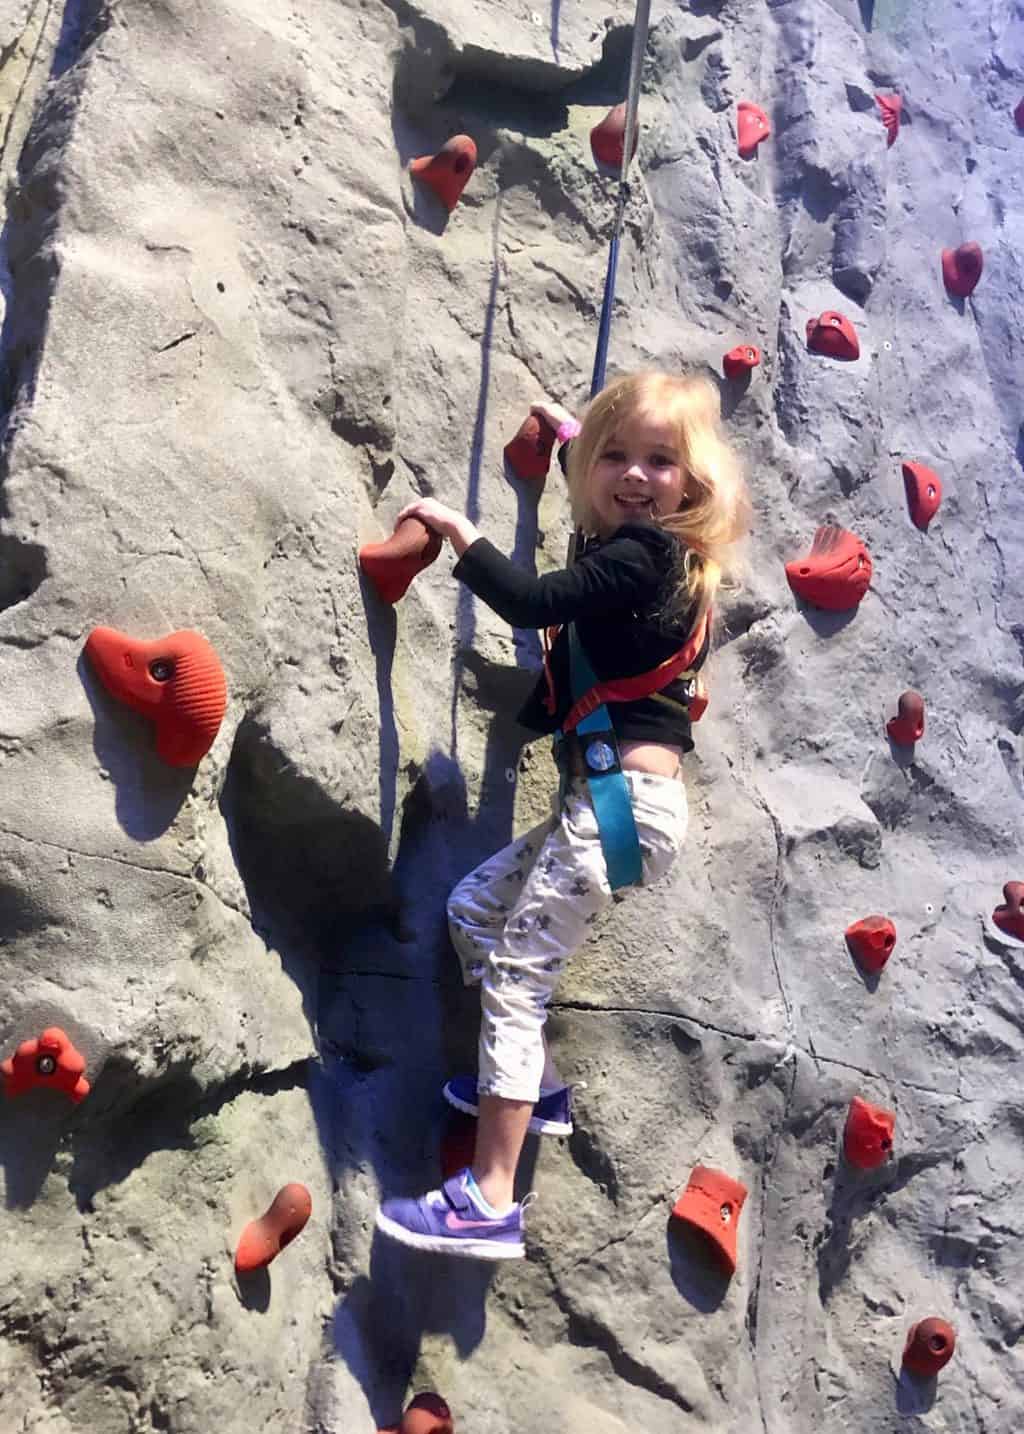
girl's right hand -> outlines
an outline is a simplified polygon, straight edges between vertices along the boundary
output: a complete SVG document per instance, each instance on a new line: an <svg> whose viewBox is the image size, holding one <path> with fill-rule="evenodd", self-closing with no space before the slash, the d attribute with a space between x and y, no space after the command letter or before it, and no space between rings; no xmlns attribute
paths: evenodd
<svg viewBox="0 0 1024 1434"><path fill-rule="evenodd" d="M543 400L530 404L530 413L540 416L556 432L563 422L572 421L573 416L568 409L560 405L547 402Z"/></svg>

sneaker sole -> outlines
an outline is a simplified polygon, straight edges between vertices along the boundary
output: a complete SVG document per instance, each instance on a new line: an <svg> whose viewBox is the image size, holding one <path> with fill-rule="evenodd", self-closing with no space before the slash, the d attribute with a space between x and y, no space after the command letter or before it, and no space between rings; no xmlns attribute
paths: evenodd
<svg viewBox="0 0 1024 1434"><path fill-rule="evenodd" d="M433 1253L444 1254L495 1261L525 1258L525 1244L500 1244L495 1241L420 1235L408 1230L378 1211L375 1222L377 1228L383 1234L406 1246Z"/></svg>
<svg viewBox="0 0 1024 1434"><path fill-rule="evenodd" d="M570 1136L573 1132L573 1125L569 1123L553 1121L548 1121L538 1117L531 1117L527 1128L530 1133L558 1136ZM454 1108L473 1117L478 1117L478 1106L465 1101L451 1093L446 1086L442 1089L445 1100Z"/></svg>

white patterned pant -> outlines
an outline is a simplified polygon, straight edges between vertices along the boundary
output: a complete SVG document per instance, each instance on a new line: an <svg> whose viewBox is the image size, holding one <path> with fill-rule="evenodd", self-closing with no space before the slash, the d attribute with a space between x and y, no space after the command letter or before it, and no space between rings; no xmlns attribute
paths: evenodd
<svg viewBox="0 0 1024 1434"><path fill-rule="evenodd" d="M585 780L575 777L568 785L560 811L471 871L452 891L447 904L449 928L467 985L482 985L482 1022L479 1049L478 1092L531 1103L538 1098L544 1061L542 1033L550 1000L571 955L581 946L612 897L596 818ZM689 816L683 779L625 771L642 855L642 885L650 885L668 871L684 843Z"/></svg>

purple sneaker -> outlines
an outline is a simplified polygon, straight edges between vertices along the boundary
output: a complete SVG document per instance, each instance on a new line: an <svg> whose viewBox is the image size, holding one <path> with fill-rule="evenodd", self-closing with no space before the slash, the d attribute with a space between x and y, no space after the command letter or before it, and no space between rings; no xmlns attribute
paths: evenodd
<svg viewBox="0 0 1024 1434"><path fill-rule="evenodd" d="M541 1096L535 1104L528 1128L531 1133L564 1136L571 1135L573 1131L572 1116L572 1091L575 1087L565 1086L549 1094ZM455 1076L444 1084L443 1093L445 1100L455 1108L473 1116L478 1116L478 1100L477 1079L471 1076Z"/></svg>
<svg viewBox="0 0 1024 1434"><path fill-rule="evenodd" d="M406 1245L426 1251L491 1260L524 1258L523 1238L523 1211L534 1197L528 1196L499 1219L489 1218L477 1205L467 1185L468 1170L462 1170L445 1182L441 1188L416 1199L396 1198L385 1200L378 1209L375 1226L384 1234Z"/></svg>

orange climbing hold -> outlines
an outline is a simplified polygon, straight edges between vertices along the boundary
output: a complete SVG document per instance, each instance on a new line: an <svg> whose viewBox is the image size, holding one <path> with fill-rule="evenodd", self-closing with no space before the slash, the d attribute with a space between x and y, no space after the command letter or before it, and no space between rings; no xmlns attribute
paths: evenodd
<svg viewBox="0 0 1024 1434"><path fill-rule="evenodd" d="M505 460L516 477L523 480L538 480L546 477L549 469L551 456L557 434L539 415L530 414L522 423L514 438L506 445L503 451Z"/></svg>
<svg viewBox="0 0 1024 1434"><path fill-rule="evenodd" d="M903 462L902 469L908 508L913 522L921 531L927 531L930 522L939 508L942 498L942 483L938 475L925 465L915 462Z"/></svg>
<svg viewBox="0 0 1024 1434"><path fill-rule="evenodd" d="M879 915L872 915L854 922L846 929L845 936L851 951L861 966L872 972L880 971L886 964L895 946L896 936L895 926L889 918Z"/></svg>
<svg viewBox="0 0 1024 1434"><path fill-rule="evenodd" d="M948 293L958 297L967 297L972 293L981 277L984 261L983 251L978 243L972 241L963 244L954 249L943 249L941 259L943 279Z"/></svg>
<svg viewBox="0 0 1024 1434"><path fill-rule="evenodd" d="M880 110L883 123L887 132L887 147L892 147L899 133L901 114L903 103L901 96L876 94L875 98Z"/></svg>
<svg viewBox="0 0 1024 1434"><path fill-rule="evenodd" d="M806 326L807 346L811 351L834 358L850 361L858 359L860 354L859 339L852 322L839 311L825 311L820 316L808 320Z"/></svg>
<svg viewBox="0 0 1024 1434"><path fill-rule="evenodd" d="M214 742L227 706L227 687L224 672L215 650L200 633L183 629L153 641L138 640L111 628L101 627L92 630L84 650L108 693L155 723L157 754L170 765L184 767L196 766Z"/></svg>
<svg viewBox="0 0 1024 1434"><path fill-rule="evenodd" d="M862 540L848 530L833 526L822 526L816 531L810 554L806 557L786 564L786 573L792 592L817 607L833 611L845 611L859 604L869 586L873 569L872 561Z"/></svg>
<svg viewBox="0 0 1024 1434"><path fill-rule="evenodd" d="M623 102L611 109L602 121L591 129L590 134L591 147L595 160L617 170L621 170L624 151L627 104ZM639 126L637 122L634 127L630 158L634 157L637 147Z"/></svg>
<svg viewBox="0 0 1024 1434"><path fill-rule="evenodd" d="M955 1349L956 1339L954 1327L946 1321L936 1317L931 1317L915 1324L908 1333L902 1357L902 1367L912 1374L922 1378L934 1377L951 1359Z"/></svg>
<svg viewBox="0 0 1024 1434"><path fill-rule="evenodd" d="M849 1108L844 1134L844 1153L849 1163L859 1169L873 1169L884 1163L891 1153L895 1123L895 1113L872 1105L858 1097L854 1097Z"/></svg>
<svg viewBox="0 0 1024 1434"><path fill-rule="evenodd" d="M887 733L894 743L903 746L911 746L923 738L925 727L925 709L923 696L913 690L906 690L898 700L898 715L888 720L886 727Z"/></svg>
<svg viewBox="0 0 1024 1434"><path fill-rule="evenodd" d="M739 1218L748 1194L746 1186L718 1170L697 1164L691 1173L687 1188L680 1196L673 1208L672 1215L703 1234L730 1275L735 1272L737 1261L737 1230Z"/></svg>
<svg viewBox="0 0 1024 1434"><path fill-rule="evenodd" d="M441 1396L432 1392L424 1392L417 1395L410 1403L404 1414L399 1427L399 1434L454 1434L454 1420L449 1406Z"/></svg>
<svg viewBox="0 0 1024 1434"><path fill-rule="evenodd" d="M442 536L415 517L411 516L400 522L389 538L381 542L366 544L359 549L358 559L362 570L373 584L382 601L389 604L397 603L405 593L414 577L437 559L443 545Z"/></svg>
<svg viewBox="0 0 1024 1434"><path fill-rule="evenodd" d="M451 212L456 206L464 188L474 171L477 160L477 148L472 138L464 133L451 137L436 155L417 158L410 163L410 171L414 178L426 185L446 207Z"/></svg>
<svg viewBox="0 0 1024 1434"><path fill-rule="evenodd" d="M723 356L723 370L726 377L730 379L738 379L760 364L761 358L760 350L753 346L740 344L735 347Z"/></svg>
<svg viewBox="0 0 1024 1434"><path fill-rule="evenodd" d="M248 1223L243 1231L236 1250L235 1267L238 1273L248 1273L267 1266L304 1228L310 1217L312 1209L311 1194L302 1183L293 1182L283 1186L264 1215Z"/></svg>
<svg viewBox="0 0 1024 1434"><path fill-rule="evenodd" d="M771 135L771 127L767 114L762 108L750 101L740 101L737 106L737 135L739 154L745 158L753 157L759 144Z"/></svg>
<svg viewBox="0 0 1024 1434"><path fill-rule="evenodd" d="M1005 884L1003 888L1004 903L993 910L992 921L1001 932L1018 940L1024 941L1024 882L1012 881Z"/></svg>
<svg viewBox="0 0 1024 1434"><path fill-rule="evenodd" d="M0 1062L0 1072L3 1076L5 1093L9 1097L16 1097L37 1086L62 1091L77 1105L90 1093L90 1083L84 1077L85 1061L61 1028L52 1027L45 1029L38 1038L26 1040L19 1045L13 1057Z"/></svg>

